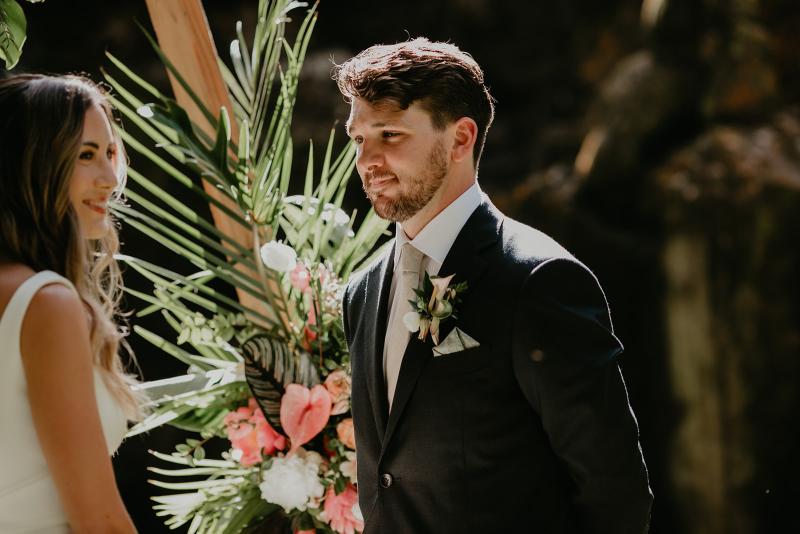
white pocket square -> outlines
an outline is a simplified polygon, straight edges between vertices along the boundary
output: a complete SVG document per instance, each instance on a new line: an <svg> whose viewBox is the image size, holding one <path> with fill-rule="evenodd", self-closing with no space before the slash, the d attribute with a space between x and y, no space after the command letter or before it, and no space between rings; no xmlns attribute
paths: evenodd
<svg viewBox="0 0 800 534"><path fill-rule="evenodd" d="M437 345L433 347L433 356L437 357L464 351L464 350L481 346L478 342L460 329L456 327L450 333L444 340Z"/></svg>

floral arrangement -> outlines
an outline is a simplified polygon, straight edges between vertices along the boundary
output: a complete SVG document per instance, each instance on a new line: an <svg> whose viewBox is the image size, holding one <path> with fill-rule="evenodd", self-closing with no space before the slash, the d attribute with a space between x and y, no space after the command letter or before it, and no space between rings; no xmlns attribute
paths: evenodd
<svg viewBox="0 0 800 534"><path fill-rule="evenodd" d="M431 276L425 272L422 287L414 290L416 298L409 301L413 309L406 313L403 318L404 325L412 333L418 332L418 339L424 341L430 332L434 345L439 345L440 324L450 318L457 318L455 307L460 301L460 296L467 288L467 282L462 282L450 288L450 283L455 275L443 276Z"/></svg>
<svg viewBox="0 0 800 534"><path fill-rule="evenodd" d="M172 529L188 524L189 532L232 533L255 529L269 516L283 516L294 532L353 534L363 529L356 484L356 452L350 406L350 365L341 322L341 298L344 285L352 270L372 259L376 243L388 225L371 211L359 222L340 208L356 160L351 143L335 156L333 132L319 167L310 146L302 195L291 195L293 146L290 127L299 74L316 17L313 7L299 26L293 45L283 37L290 11L306 4L284 0L260 1L254 40L245 44L240 25L230 48L232 69L220 58L219 65L232 99L233 110L209 111L151 37L155 51L201 110L215 136L207 135L172 98L166 97L109 53L110 62L136 87L129 88L110 72L104 75L115 91L114 105L139 132L120 131L127 147L157 165L171 184L217 209L248 242L204 219L166 187L130 168L126 203L113 208L125 222L190 263L191 273L178 273L146 259L120 256L132 271L152 283L152 293L125 290L146 304L135 316L160 314L169 336L135 325L134 332L189 367L184 375L142 384L152 402L149 416L130 430L130 436L167 424L198 433L168 453L152 451L162 465L149 467L162 494L153 497L155 510Z"/></svg>

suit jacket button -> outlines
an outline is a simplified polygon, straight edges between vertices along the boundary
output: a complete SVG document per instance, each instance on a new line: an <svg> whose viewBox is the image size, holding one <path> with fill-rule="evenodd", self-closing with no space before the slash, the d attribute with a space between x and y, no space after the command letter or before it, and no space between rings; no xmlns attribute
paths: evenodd
<svg viewBox="0 0 800 534"><path fill-rule="evenodd" d="M393 481L393 479L392 475L388 473L385 473L381 475L380 480L380 485L384 488L388 488L392 485Z"/></svg>

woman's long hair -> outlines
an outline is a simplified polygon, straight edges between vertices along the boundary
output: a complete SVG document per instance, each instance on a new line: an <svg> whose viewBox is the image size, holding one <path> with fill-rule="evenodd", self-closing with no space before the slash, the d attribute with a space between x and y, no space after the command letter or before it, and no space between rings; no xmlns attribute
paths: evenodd
<svg viewBox="0 0 800 534"><path fill-rule="evenodd" d="M78 76L48 76L25 74L0 80L0 257L27 265L36 271L51 270L70 280L84 303L90 318L90 338L95 360L110 391L132 420L141 416L140 399L132 389L135 379L126 373L118 352L125 334L116 322L122 284L120 269L114 256L119 248L118 233L114 222L105 236L94 241L81 237L78 218L70 202L70 181L80 148L86 113L94 104L101 107L113 125L111 108L100 88L89 80ZM124 186L127 161L121 141L115 133L117 148L117 175L119 185L113 194L118 199Z"/></svg>

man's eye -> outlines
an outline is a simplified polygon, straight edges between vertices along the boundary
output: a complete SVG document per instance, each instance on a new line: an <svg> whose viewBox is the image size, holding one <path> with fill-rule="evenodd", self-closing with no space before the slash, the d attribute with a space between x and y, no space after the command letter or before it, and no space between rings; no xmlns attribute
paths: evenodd
<svg viewBox="0 0 800 534"><path fill-rule="evenodd" d="M400 135L398 132L384 131L382 134L384 138L391 138L396 137Z"/></svg>

